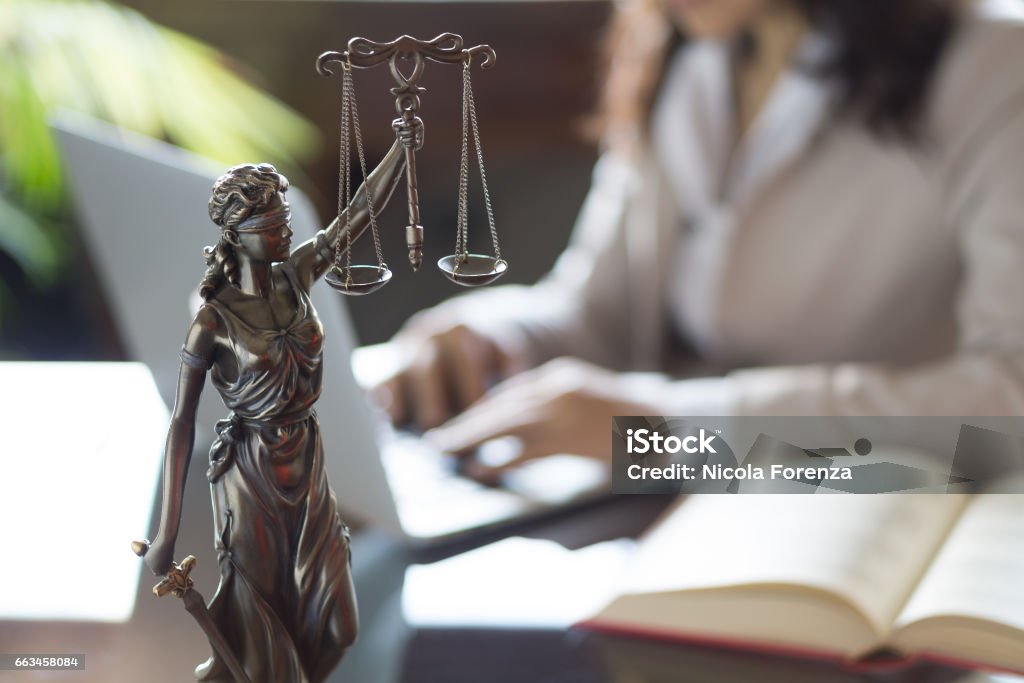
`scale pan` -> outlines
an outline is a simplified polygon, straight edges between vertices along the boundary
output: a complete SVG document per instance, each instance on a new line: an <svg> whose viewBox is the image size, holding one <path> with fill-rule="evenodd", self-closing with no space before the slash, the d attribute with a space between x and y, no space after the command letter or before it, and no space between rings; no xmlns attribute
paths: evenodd
<svg viewBox="0 0 1024 683"><path fill-rule="evenodd" d="M325 282L332 288L344 294L352 296L364 295L379 289L389 282L393 273L386 267L381 268L375 265L354 265L349 268L341 269L334 267L325 277Z"/></svg>
<svg viewBox="0 0 1024 683"><path fill-rule="evenodd" d="M508 266L507 261L490 256L478 254L469 254L467 255L450 255L440 259L437 264L439 268L448 279L459 285L468 287L481 286L494 282L506 272Z"/></svg>

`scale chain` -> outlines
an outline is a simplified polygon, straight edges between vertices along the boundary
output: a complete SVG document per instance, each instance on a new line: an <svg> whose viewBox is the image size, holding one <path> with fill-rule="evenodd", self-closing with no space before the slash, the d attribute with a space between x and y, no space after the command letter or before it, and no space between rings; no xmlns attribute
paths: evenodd
<svg viewBox="0 0 1024 683"><path fill-rule="evenodd" d="M501 260L500 247L487 182L474 99L472 89L470 72L471 68L470 58L464 62L463 73L463 142L460 172L459 202L456 256L468 253L468 129L471 125L474 146L476 150L476 154L495 259Z"/></svg>
<svg viewBox="0 0 1024 683"><path fill-rule="evenodd" d="M372 194L369 184L369 176L367 169L356 100L354 81L351 74L351 65L348 66L348 75L349 101L352 109L351 114L352 125L362 174L366 186L364 191L374 244L379 269L383 270L385 266L381 246L376 218L376 213L373 206Z"/></svg>
<svg viewBox="0 0 1024 683"><path fill-rule="evenodd" d="M468 102L473 134L485 203L491 237L496 259L501 259L499 242L487 183L479 132L474 98L469 74L467 68L466 88L468 95Z"/></svg>
<svg viewBox="0 0 1024 683"><path fill-rule="evenodd" d="M342 97L340 131L339 170L339 180L337 214L339 219L350 200L350 165L351 159L348 90L345 83L349 75L347 68L344 70L342 84ZM350 261L351 245L350 218L349 214L345 214L345 225L347 252L345 272L350 276ZM334 265L338 270L342 270L342 250L341 245L339 241L335 248L335 254Z"/></svg>
<svg viewBox="0 0 1024 683"><path fill-rule="evenodd" d="M338 242L335 253L335 267L345 273L346 286L352 285L352 244L351 211L347 210L353 199L351 184L351 138L354 137L361 170L365 182L368 177L360 126L351 63L343 62L341 127L339 188L338 197L338 217L344 212L345 248L344 268L342 265L342 244ZM377 260L378 269L382 271L385 267L373 203L372 194L368 185L364 190Z"/></svg>
<svg viewBox="0 0 1024 683"><path fill-rule="evenodd" d="M459 183L456 244L455 255L457 259L464 256L468 251L468 165L468 128L469 124L468 117L468 102L465 95L465 90L469 66L467 61L463 69L462 132Z"/></svg>

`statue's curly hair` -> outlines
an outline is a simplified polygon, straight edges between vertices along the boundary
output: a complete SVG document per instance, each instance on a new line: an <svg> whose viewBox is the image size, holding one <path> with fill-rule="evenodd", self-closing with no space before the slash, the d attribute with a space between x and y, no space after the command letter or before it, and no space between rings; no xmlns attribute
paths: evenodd
<svg viewBox="0 0 1024 683"><path fill-rule="evenodd" d="M215 245L206 247L203 253L208 267L199 287L199 293L203 299L208 299L226 282L237 285L239 279L237 258L233 246L226 238L226 232L235 230L242 221L267 210L278 192L285 192L289 186L288 180L269 163L235 165L215 181L209 203L209 213L211 220L221 228L221 237Z"/></svg>

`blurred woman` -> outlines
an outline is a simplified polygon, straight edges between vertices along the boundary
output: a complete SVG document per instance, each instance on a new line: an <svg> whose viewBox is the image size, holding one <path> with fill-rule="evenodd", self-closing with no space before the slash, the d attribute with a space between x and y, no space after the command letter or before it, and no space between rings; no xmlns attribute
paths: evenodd
<svg viewBox="0 0 1024 683"><path fill-rule="evenodd" d="M518 436L522 452L508 465L560 451L610 457L609 418L614 415L874 414L903 415L1020 414L1024 408L1024 190L1024 74L1024 25L1012 19L1020 3L935 0L865 3L861 0L629 0L616 4L600 120L604 150L569 246L549 276L533 287L508 287L456 299L414 318L394 339L406 362L378 390L396 420L417 420L443 449L465 454L496 436ZM471 473L489 479L500 471L473 463Z"/></svg>

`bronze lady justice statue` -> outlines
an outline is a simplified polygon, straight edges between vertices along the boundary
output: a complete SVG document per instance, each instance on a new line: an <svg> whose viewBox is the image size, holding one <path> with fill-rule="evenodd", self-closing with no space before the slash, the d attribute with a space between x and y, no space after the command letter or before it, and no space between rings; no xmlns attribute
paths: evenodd
<svg viewBox="0 0 1024 683"><path fill-rule="evenodd" d="M300 683L324 681L355 637L358 623L351 577L348 534L325 476L323 448L314 404L321 391L323 330L309 297L310 289L331 267L347 221L353 240L369 221L368 203L378 209L388 201L402 173L406 148L417 148L423 143L419 119L395 123L399 139L357 193L341 217L292 252L286 179L269 164L235 166L215 182L209 204L210 218L222 229L218 243L206 250L208 268L199 289L204 302L190 326L184 343L176 399L166 447L159 531L145 554L145 563L159 576L171 569L188 466L194 442L196 410L208 370L231 415L216 425L218 437L211 450L209 471L215 516L215 541L222 578L209 607L210 616L252 682ZM224 659L217 652L195 671L201 681L233 681Z"/></svg>

